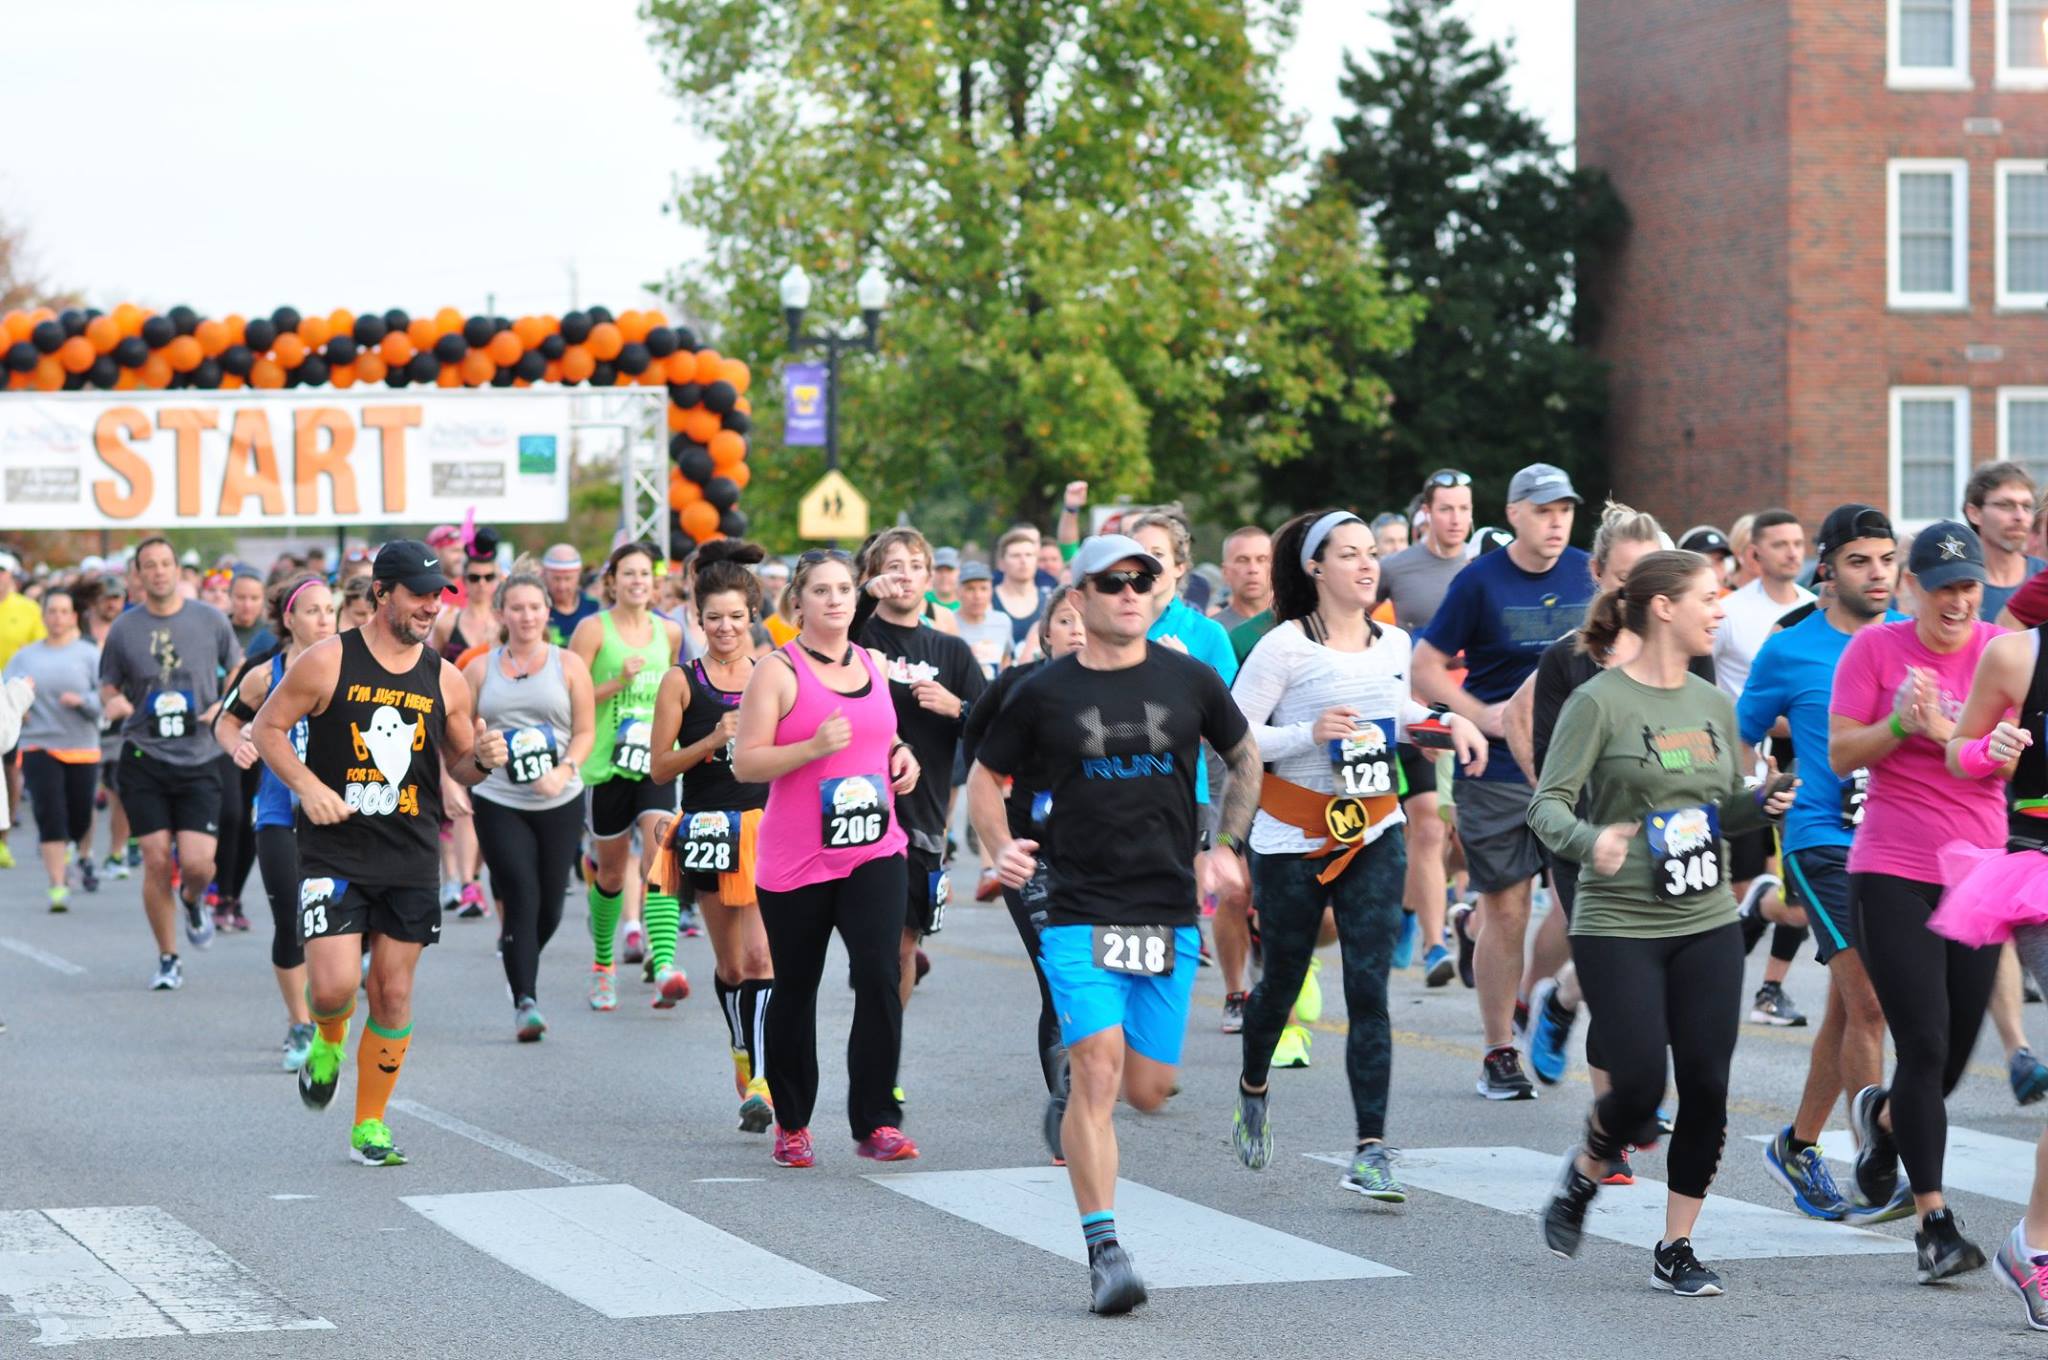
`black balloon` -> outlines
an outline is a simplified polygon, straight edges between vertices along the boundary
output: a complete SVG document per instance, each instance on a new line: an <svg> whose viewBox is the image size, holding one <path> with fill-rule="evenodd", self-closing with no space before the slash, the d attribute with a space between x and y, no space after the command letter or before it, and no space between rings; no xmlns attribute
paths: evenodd
<svg viewBox="0 0 2048 1360"><path fill-rule="evenodd" d="M245 328L245 341L251 350L258 353L268 352L276 342L278 329L272 321L262 318L258 318L248 321Z"/></svg>
<svg viewBox="0 0 2048 1360"><path fill-rule="evenodd" d="M88 378L93 386L110 390L114 388L119 379L120 367L110 355L101 355L96 358L88 371Z"/></svg>
<svg viewBox="0 0 2048 1360"><path fill-rule="evenodd" d="M6 348L4 359L5 366L10 372L25 373L33 371L39 362L40 354L34 345L28 341L19 341Z"/></svg>
<svg viewBox="0 0 2048 1360"><path fill-rule="evenodd" d="M459 363L469 352L470 345L461 334L451 332L438 337L433 347L434 357L444 363Z"/></svg>
<svg viewBox="0 0 2048 1360"><path fill-rule="evenodd" d="M175 328L168 316L157 315L144 320L141 329L141 337L151 350L162 348L177 336Z"/></svg>
<svg viewBox="0 0 2048 1360"><path fill-rule="evenodd" d="M736 409L721 415L721 428L743 435L751 431L751 415Z"/></svg>
<svg viewBox="0 0 2048 1360"><path fill-rule="evenodd" d="M723 476L713 476L703 484L704 498L721 512L729 510L735 506L739 498L740 488L731 478Z"/></svg>
<svg viewBox="0 0 2048 1360"><path fill-rule="evenodd" d="M411 320L408 314L403 309L393 308L386 311L383 315L383 320L388 331L402 331L408 328Z"/></svg>
<svg viewBox="0 0 2048 1360"><path fill-rule="evenodd" d="M544 359L550 361L560 359L566 351L567 343L561 334L550 334L543 339L538 351Z"/></svg>
<svg viewBox="0 0 2048 1360"><path fill-rule="evenodd" d="M356 342L348 336L335 336L329 339L325 347L325 356L331 365L343 365L353 363L359 355L359 348Z"/></svg>
<svg viewBox="0 0 2048 1360"><path fill-rule="evenodd" d="M669 560L674 561L686 560L696 546L693 540L677 526L672 526L669 538ZM676 517L672 513L672 520Z"/></svg>
<svg viewBox="0 0 2048 1360"><path fill-rule="evenodd" d="M749 520L745 512L735 507L722 512L719 524L720 533L729 538L744 538L748 530Z"/></svg>
<svg viewBox="0 0 2048 1360"><path fill-rule="evenodd" d="M708 449L700 445L694 445L676 459L677 466L685 478L702 486L714 479L714 464Z"/></svg>
<svg viewBox="0 0 2048 1360"><path fill-rule="evenodd" d="M440 366L434 354L422 351L414 354L406 366L409 378L414 382L424 384L433 384L438 376Z"/></svg>
<svg viewBox="0 0 2048 1360"><path fill-rule="evenodd" d="M271 313L270 320L279 333L297 331L302 321L301 315L296 309L289 306L280 306Z"/></svg>
<svg viewBox="0 0 2048 1360"><path fill-rule="evenodd" d="M518 375L514 366L498 366L489 381L490 386L500 388L509 388L513 385Z"/></svg>
<svg viewBox="0 0 2048 1360"><path fill-rule="evenodd" d="M223 375L223 367L219 358L207 357L192 372L193 384L196 388L211 390L220 387Z"/></svg>
<svg viewBox="0 0 2048 1360"><path fill-rule="evenodd" d="M512 322L509 318L499 315L490 318L492 335L512 329Z"/></svg>
<svg viewBox="0 0 2048 1360"><path fill-rule="evenodd" d="M82 335L88 319L82 310L74 308L68 308L59 314L57 321L66 338Z"/></svg>
<svg viewBox="0 0 2048 1360"><path fill-rule="evenodd" d="M466 318L460 330L461 337L469 347L479 348L487 344L494 333L491 317L481 315L473 315Z"/></svg>
<svg viewBox="0 0 2048 1360"><path fill-rule="evenodd" d="M729 382L721 379L704 386L702 398L702 403L706 409L721 416L734 409L739 395L737 389Z"/></svg>
<svg viewBox="0 0 2048 1360"><path fill-rule="evenodd" d="M304 385L311 386L325 385L330 376L329 362L316 354L309 354L298 366L295 371Z"/></svg>
<svg viewBox="0 0 2048 1360"><path fill-rule="evenodd" d="M383 340L390 329L383 317L371 313L357 317L353 329L353 338L357 344L366 347L375 346Z"/></svg>
<svg viewBox="0 0 2048 1360"><path fill-rule="evenodd" d="M411 380L408 371L408 365L390 365L387 369L385 380L389 388L400 389L408 386Z"/></svg>
<svg viewBox="0 0 2048 1360"><path fill-rule="evenodd" d="M595 306L587 309L587 315L592 325L610 323L615 322L615 317L607 308L600 306Z"/></svg>
<svg viewBox="0 0 2048 1360"><path fill-rule="evenodd" d="M254 353L249 346L243 344L228 346L219 357L221 367L224 373L244 378L251 372L254 360ZM117 346L116 356L119 357L119 347Z"/></svg>
<svg viewBox="0 0 2048 1360"><path fill-rule="evenodd" d="M701 404L703 387L695 382L677 384L672 383L667 386L672 404L686 410Z"/></svg>
<svg viewBox="0 0 2048 1360"><path fill-rule="evenodd" d="M667 357L677 349L675 332L668 327L663 326L650 329L644 341L650 355L657 359Z"/></svg>
<svg viewBox="0 0 2048 1360"><path fill-rule="evenodd" d="M193 334L200 319L197 313L188 306L180 304L171 308L167 314L174 328L176 335L189 335Z"/></svg>
<svg viewBox="0 0 2048 1360"><path fill-rule="evenodd" d="M583 312L573 310L562 317L559 329L560 336L568 344L582 344L588 337L592 323L590 318Z"/></svg>
<svg viewBox="0 0 2048 1360"><path fill-rule="evenodd" d="M590 380L591 385L599 387L609 387L617 384L618 374L615 364L607 361L600 361L595 364Z"/></svg>
<svg viewBox="0 0 2048 1360"><path fill-rule="evenodd" d="M618 371L629 376L637 376L646 371L652 361L651 352L645 344L633 342L624 344L616 360Z"/></svg>
<svg viewBox="0 0 2048 1360"><path fill-rule="evenodd" d="M76 391L81 390L86 386L88 374L82 373L67 373L63 377L62 391Z"/></svg>
<svg viewBox="0 0 2048 1360"><path fill-rule="evenodd" d="M669 456L671 461L679 461L690 448L698 447L695 443L687 434L679 432L671 435L669 446Z"/></svg>
<svg viewBox="0 0 2048 1360"><path fill-rule="evenodd" d="M57 351L68 337L59 323L55 321L45 321L37 324L32 330L30 340L37 351L44 354L51 354Z"/></svg>
<svg viewBox="0 0 2048 1360"><path fill-rule="evenodd" d="M117 363L126 368L139 368L147 360L149 352L148 347L139 336L129 336L118 340L112 352Z"/></svg>
<svg viewBox="0 0 2048 1360"><path fill-rule="evenodd" d="M526 351L514 366L515 376L528 382L536 382L542 380L545 375L547 361L542 351Z"/></svg>
<svg viewBox="0 0 2048 1360"><path fill-rule="evenodd" d="M681 351L694 352L699 349L699 342L693 330L686 326L679 326L674 328L676 339L676 348Z"/></svg>

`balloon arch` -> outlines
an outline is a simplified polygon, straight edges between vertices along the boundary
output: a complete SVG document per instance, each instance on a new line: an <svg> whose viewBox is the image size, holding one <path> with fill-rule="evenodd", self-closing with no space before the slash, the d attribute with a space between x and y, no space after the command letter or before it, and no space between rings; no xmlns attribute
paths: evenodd
<svg viewBox="0 0 2048 1360"><path fill-rule="evenodd" d="M744 536L749 522L737 503L749 480L750 370L745 363L703 346L689 326L671 325L660 310L612 312L599 306L560 315L466 316L451 306L417 319L400 309L358 315L344 308L313 316L282 306L266 317L204 317L184 305L160 314L124 302L111 310L42 308L9 312L0 318L0 364L5 390L272 389L366 385L521 388L544 383L597 388L666 387L669 441L668 502L672 557L681 542Z"/></svg>

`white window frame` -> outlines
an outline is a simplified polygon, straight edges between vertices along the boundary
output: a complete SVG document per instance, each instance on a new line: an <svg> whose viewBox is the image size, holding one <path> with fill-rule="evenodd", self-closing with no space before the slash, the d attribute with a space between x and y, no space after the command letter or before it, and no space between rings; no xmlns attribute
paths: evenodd
<svg viewBox="0 0 2048 1360"><path fill-rule="evenodd" d="M2010 446L2010 408L2014 402L2024 401L2048 404L2048 387L2002 387L1997 390L1996 461L2014 461Z"/></svg>
<svg viewBox="0 0 2048 1360"><path fill-rule="evenodd" d="M1887 0L1887 86L1899 90L1966 90L1973 87L1969 63L1969 18L1970 0L1952 0L1953 14L1955 64L1950 67L1908 67L1901 64L1901 35L1902 21L1901 0Z"/></svg>
<svg viewBox="0 0 2048 1360"><path fill-rule="evenodd" d="M1899 310L1968 310L1968 227L1969 167L1966 159L1890 159L1886 166L1886 247L1888 307ZM1899 184L1901 175L1911 173L1948 173L1956 186L1952 196L1952 272L1955 288L1949 293L1904 293L1900 287L1899 218Z"/></svg>
<svg viewBox="0 0 2048 1360"><path fill-rule="evenodd" d="M1973 466L1970 445L1970 388L1958 386L1935 387L1894 387L1889 389L1888 486L1888 506L1894 523L1914 533L1941 518L1953 518L1960 514L1966 483ZM1932 517L1909 519L1904 517L1902 501L1902 404L1908 400L1928 400L1949 399L1954 412L1956 453L1952 488L1945 513Z"/></svg>
<svg viewBox="0 0 2048 1360"><path fill-rule="evenodd" d="M2038 312L2048 308L2048 291L2021 293L2011 291L2008 286L2008 241L2007 186L2009 177L2015 174L2048 175L2048 160L2002 160L1996 163L1994 206L1995 304L1999 309Z"/></svg>
<svg viewBox="0 0 2048 1360"><path fill-rule="evenodd" d="M1995 0L1994 31L1995 75L1994 86L2003 89L2048 89L2048 67L2032 67L2016 68L2009 65L2009 0Z"/></svg>

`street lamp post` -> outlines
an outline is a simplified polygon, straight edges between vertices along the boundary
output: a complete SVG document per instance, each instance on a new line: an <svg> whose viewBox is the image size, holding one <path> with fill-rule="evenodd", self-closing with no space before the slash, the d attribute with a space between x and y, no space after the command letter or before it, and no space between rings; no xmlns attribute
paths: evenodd
<svg viewBox="0 0 2048 1360"><path fill-rule="evenodd" d="M821 335L803 334L804 317L812 294L812 282L800 265L793 265L778 282L790 350L797 353L807 348L823 348L826 360L826 468L833 471L839 468L837 374L841 354L852 352L876 353L878 349L879 326L889 298L889 285L879 269L871 264L856 281L856 297L861 313L861 329L856 333L850 324L838 327L827 326Z"/></svg>

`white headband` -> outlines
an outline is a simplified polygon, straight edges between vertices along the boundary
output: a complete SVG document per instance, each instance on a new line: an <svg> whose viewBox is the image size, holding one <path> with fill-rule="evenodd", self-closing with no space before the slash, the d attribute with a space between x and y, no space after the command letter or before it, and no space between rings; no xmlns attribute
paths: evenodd
<svg viewBox="0 0 2048 1360"><path fill-rule="evenodd" d="M1307 572L1325 541L1335 528L1347 523L1365 523L1360 517L1349 511L1337 510L1324 515L1311 526L1304 537L1300 555L1300 564L1303 571Z"/></svg>

